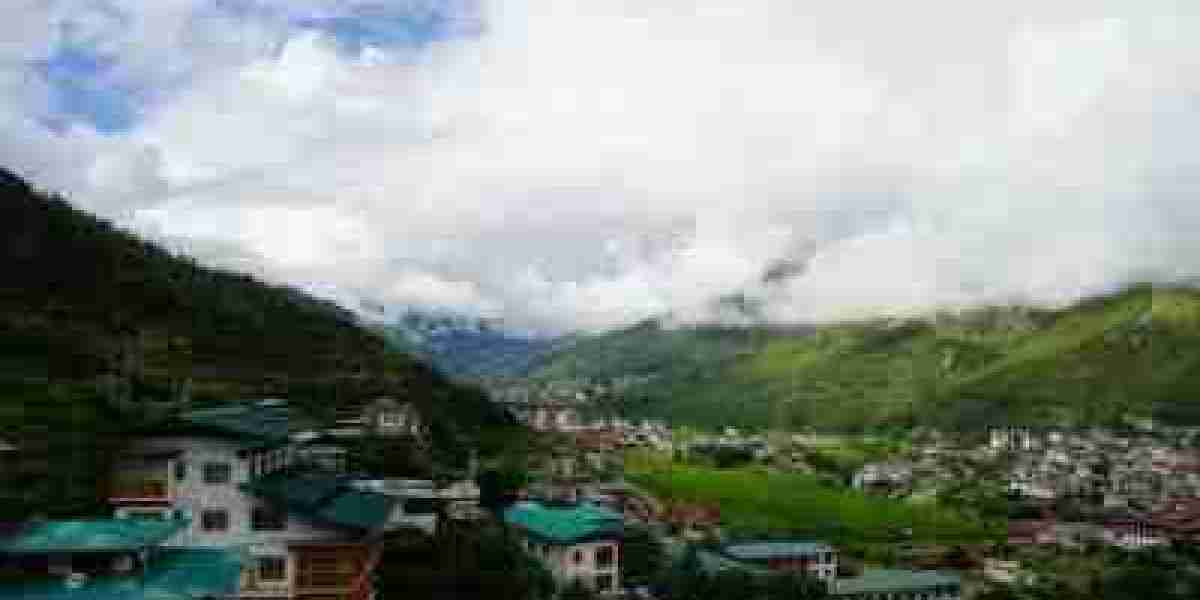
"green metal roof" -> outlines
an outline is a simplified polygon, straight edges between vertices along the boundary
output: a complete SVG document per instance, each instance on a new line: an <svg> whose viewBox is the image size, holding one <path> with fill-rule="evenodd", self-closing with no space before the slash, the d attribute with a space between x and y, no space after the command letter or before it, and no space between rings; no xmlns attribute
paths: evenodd
<svg viewBox="0 0 1200 600"><path fill-rule="evenodd" d="M0 552L14 554L40 554L70 552L102 552L131 551L160 544L189 523L185 520L158 521L138 519L104 519L100 520L86 520L29 522L13 534L0 539Z"/></svg>
<svg viewBox="0 0 1200 600"><path fill-rule="evenodd" d="M531 501L517 503L507 509L504 514L505 521L511 525L521 528L531 536L543 542L566 545L594 539L621 536L623 529L623 519L621 515L608 509L586 502L568 505L545 504Z"/></svg>
<svg viewBox="0 0 1200 600"><path fill-rule="evenodd" d="M325 507L317 513L323 521L366 529L372 529L381 526L387 522L397 501L390 497L377 493L357 491L350 491L339 495L331 499Z"/></svg>
<svg viewBox="0 0 1200 600"><path fill-rule="evenodd" d="M738 560L767 560L779 558L790 558L804 556L813 556L834 551L832 547L826 544L817 542L787 541L763 541L759 542L732 543L723 547L722 551L731 558Z"/></svg>
<svg viewBox="0 0 1200 600"><path fill-rule="evenodd" d="M936 588L958 588L961 583L959 576L951 573L934 571L911 571L891 569L876 569L866 571L859 577L838 580L832 595L839 596L847 596L859 594L874 593L931 591Z"/></svg>
<svg viewBox="0 0 1200 600"><path fill-rule="evenodd" d="M380 528L386 524L399 499L380 493L356 490L350 487L347 481L339 478L283 473L274 473L254 480L240 487L246 491L287 508L288 510L318 521L344 527L366 530Z"/></svg>
<svg viewBox="0 0 1200 600"><path fill-rule="evenodd" d="M241 569L240 557L235 553L219 550L189 549L163 551L152 558L143 577L140 572L128 575L101 576L87 581L79 588L69 588L61 578L43 578L12 584L0 585L0 600L16 599L29 600L191 600L209 595L223 597L237 592Z"/></svg>
<svg viewBox="0 0 1200 600"><path fill-rule="evenodd" d="M179 416L180 425L187 430L199 430L242 439L248 439L263 442L285 442L292 431L303 428L307 422L296 418L284 402L259 401L233 404L227 406L187 412Z"/></svg>

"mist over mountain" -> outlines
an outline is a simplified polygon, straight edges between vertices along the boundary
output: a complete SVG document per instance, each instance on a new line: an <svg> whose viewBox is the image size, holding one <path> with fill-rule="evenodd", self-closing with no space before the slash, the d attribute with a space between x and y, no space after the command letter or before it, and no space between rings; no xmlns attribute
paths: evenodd
<svg viewBox="0 0 1200 600"><path fill-rule="evenodd" d="M562 339L525 332L516 332L503 328L502 324L478 317L472 317L446 310L409 308L402 310L399 317L374 325L395 348L423 358L448 375L458 378L468 379L523 376L540 365L550 353L564 344Z"/></svg>
<svg viewBox="0 0 1200 600"><path fill-rule="evenodd" d="M957 429L977 429L993 425L1124 426L1134 420L1152 418L1165 425L1200 425L1200 292L1194 288L1141 285L1053 310L1021 305L984 307L904 318L881 318L801 327L688 325L667 327L656 321L578 340L533 373L534 377L609 379L633 376L641 383L625 391L624 409L629 416L650 416L684 424L714 429L728 425L861 431L870 428L927 425Z"/></svg>

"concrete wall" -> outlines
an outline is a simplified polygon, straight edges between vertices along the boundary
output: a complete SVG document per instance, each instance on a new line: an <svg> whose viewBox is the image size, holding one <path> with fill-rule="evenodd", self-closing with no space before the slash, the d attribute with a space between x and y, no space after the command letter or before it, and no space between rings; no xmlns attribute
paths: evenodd
<svg viewBox="0 0 1200 600"><path fill-rule="evenodd" d="M620 565L619 546L616 541L604 540L564 546L532 543L526 543L526 550L543 563L561 586L566 586L578 579L585 587L604 592L617 592L620 588ZM598 551L605 547L611 552L612 560L606 567L599 566L596 559ZM610 586L606 589L598 589L598 580L600 576L609 576Z"/></svg>

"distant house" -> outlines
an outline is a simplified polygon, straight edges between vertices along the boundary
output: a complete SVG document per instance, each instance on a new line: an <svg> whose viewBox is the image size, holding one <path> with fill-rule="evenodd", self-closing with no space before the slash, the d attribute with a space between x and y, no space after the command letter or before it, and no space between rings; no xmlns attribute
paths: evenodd
<svg viewBox="0 0 1200 600"><path fill-rule="evenodd" d="M117 518L186 524L162 543L165 548L197 548L224 549L243 555L241 587L243 594L264 598L370 597L370 573L381 554L383 533L406 526L402 500L356 487L346 478L292 468L302 445L294 433L311 429L283 400L266 400L186 413L162 432L135 440L114 467L109 497Z"/></svg>
<svg viewBox="0 0 1200 600"><path fill-rule="evenodd" d="M565 395L551 390L539 392L523 388L507 390L497 395L496 400L515 420L528 426L536 431L547 432L573 432L588 428L581 420L578 409L587 400L576 395Z"/></svg>
<svg viewBox="0 0 1200 600"><path fill-rule="evenodd" d="M1058 539L1056 527L1058 523L1052 519L1042 518L1044 519L1011 519L1008 523L1007 543L1013 545L1052 545L1057 543Z"/></svg>
<svg viewBox="0 0 1200 600"><path fill-rule="evenodd" d="M1200 541L1200 499L1194 498L1174 499L1157 508L1149 515L1148 522L1159 534L1173 541L1192 543Z"/></svg>
<svg viewBox="0 0 1200 600"><path fill-rule="evenodd" d="M818 542L794 541L773 541L752 541L733 543L722 546L719 551L724 557L746 565L777 572L783 571L798 572L825 582L831 582L836 578L838 561L837 551L830 545Z"/></svg>
<svg viewBox="0 0 1200 600"><path fill-rule="evenodd" d="M1148 520L1135 517L1107 519L1102 525L1102 541L1108 545L1128 549L1137 549L1165 544L1167 540Z"/></svg>
<svg viewBox="0 0 1200 600"><path fill-rule="evenodd" d="M852 487L869 492L886 493L902 492L911 488L913 477L913 464L905 462L895 462L893 463L874 463L868 464L854 474L852 481Z"/></svg>
<svg viewBox="0 0 1200 600"><path fill-rule="evenodd" d="M849 598L865 600L959 600L961 596L961 578L956 574L937 571L912 571L892 569L876 569L864 572L861 576L837 580L830 590L830 595L835 598Z"/></svg>
<svg viewBox="0 0 1200 600"><path fill-rule="evenodd" d="M406 437L422 443L428 440L428 434L427 425L415 405L410 402L401 402L392 398L378 398L364 405L361 410L363 424L365 429L376 435L387 437Z"/></svg>
<svg viewBox="0 0 1200 600"><path fill-rule="evenodd" d="M565 587L575 582L601 594L616 594L621 590L619 545L623 532L623 519L620 514L592 503L553 503L534 501L523 501L513 505L504 512L504 521L521 532L525 549L545 565L559 585Z"/></svg>
<svg viewBox="0 0 1200 600"><path fill-rule="evenodd" d="M721 522L721 515L719 507L715 505L694 504L686 503L675 503L670 506L662 517L669 524L684 538L690 540L699 540L714 535Z"/></svg>

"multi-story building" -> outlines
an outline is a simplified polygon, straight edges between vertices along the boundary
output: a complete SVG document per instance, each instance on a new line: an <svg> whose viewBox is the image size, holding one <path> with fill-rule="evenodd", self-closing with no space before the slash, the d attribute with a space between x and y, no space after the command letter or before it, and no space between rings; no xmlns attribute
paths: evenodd
<svg viewBox="0 0 1200 600"><path fill-rule="evenodd" d="M559 585L564 587L576 582L601 594L614 594L620 591L620 542L623 530L623 519L621 515L608 509L587 502L571 503L554 503L527 501L517 503L504 512L505 521L522 532L524 549L544 564Z"/></svg>
<svg viewBox="0 0 1200 600"><path fill-rule="evenodd" d="M162 543L167 548L203 548L236 550L245 557L241 581L242 598L285 598L301 600L367 598L371 595L369 574L380 554L382 533L404 525L403 499L358 488L346 478L291 469L307 424L299 422L283 401L263 401L188 413L163 432L136 440L116 467L109 497L116 517L181 521L187 524Z"/></svg>

